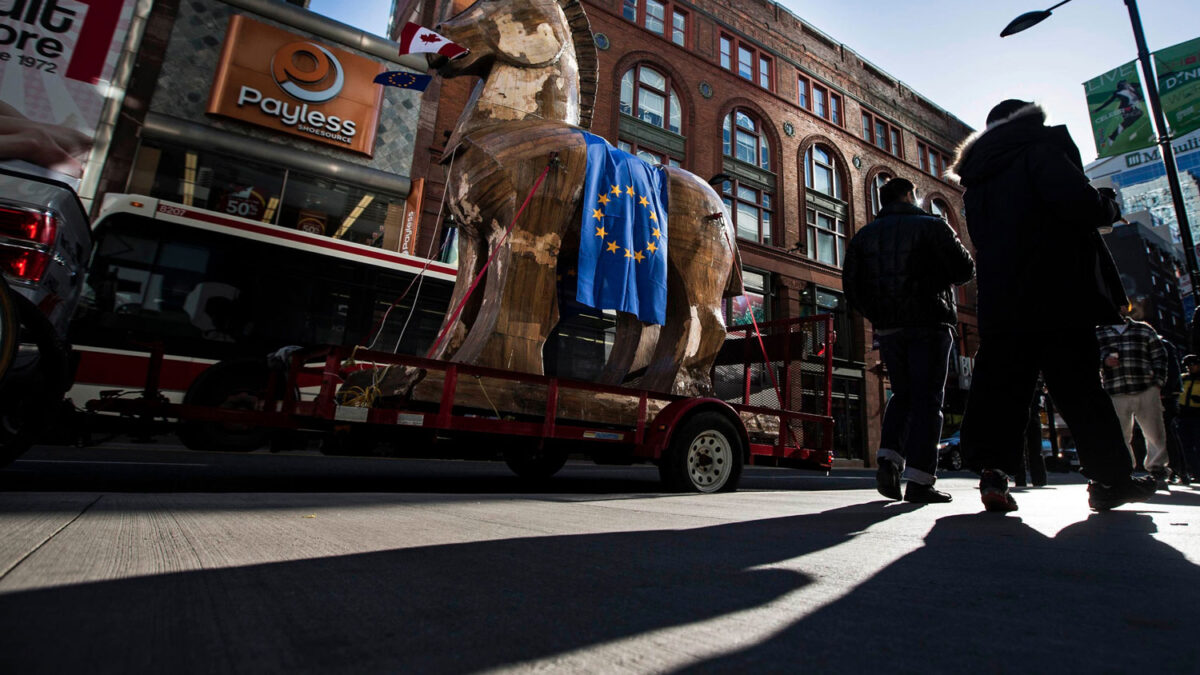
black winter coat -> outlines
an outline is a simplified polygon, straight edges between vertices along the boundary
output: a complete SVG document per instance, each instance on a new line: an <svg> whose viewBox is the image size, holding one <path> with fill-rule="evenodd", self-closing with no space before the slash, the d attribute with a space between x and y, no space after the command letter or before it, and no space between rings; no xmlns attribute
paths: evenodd
<svg viewBox="0 0 1200 675"><path fill-rule="evenodd" d="M956 326L957 317L953 285L965 283L974 276L974 265L971 256L945 221L905 202L895 202L884 207L876 219L859 230L849 244L843 271L844 290L849 304L869 319L876 330L910 327Z"/></svg>
<svg viewBox="0 0 1200 675"><path fill-rule="evenodd" d="M978 315L981 331L1043 327L1049 325L1096 325L1121 323L1118 307L1128 304L1115 264L1097 229L1111 224L1120 217L1116 202L1093 189L1083 171L1079 152L1064 126L1045 127L1039 107L1028 106L1005 122L988 129L961 150L955 168L966 191L964 197L968 231L974 246L978 271Z"/></svg>

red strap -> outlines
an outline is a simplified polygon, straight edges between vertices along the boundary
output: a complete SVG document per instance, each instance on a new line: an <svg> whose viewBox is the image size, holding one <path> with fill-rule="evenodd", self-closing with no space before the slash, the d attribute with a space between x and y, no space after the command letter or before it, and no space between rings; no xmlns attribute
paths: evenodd
<svg viewBox="0 0 1200 675"><path fill-rule="evenodd" d="M440 332L432 347L427 353L426 358L432 358L448 332L457 320L464 307L498 252L543 181L556 160L558 152L551 153L550 160L537 179L529 193L500 240L493 249L489 257L472 282L469 288Z"/></svg>

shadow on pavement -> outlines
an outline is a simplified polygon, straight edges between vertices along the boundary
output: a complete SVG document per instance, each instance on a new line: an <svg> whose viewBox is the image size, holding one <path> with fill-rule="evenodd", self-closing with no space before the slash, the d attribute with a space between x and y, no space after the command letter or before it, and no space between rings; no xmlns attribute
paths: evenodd
<svg viewBox="0 0 1200 675"><path fill-rule="evenodd" d="M916 507L875 502L813 514L722 525L698 529L526 538L426 547L225 569L176 573L0 595L0 633L8 646L0 652L0 672L349 672L354 673L469 672L547 657L654 630L701 621L761 605L811 583L810 577L793 571L748 569L844 544L864 529ZM816 632L821 643L840 633L824 628Z"/></svg>
<svg viewBox="0 0 1200 675"><path fill-rule="evenodd" d="M685 669L689 672L755 672L781 669L815 672L1053 672L1200 672L1200 650L1196 639L1200 570L1175 549L1154 539L1154 520L1144 513L1119 511L1094 515L1047 538L1017 518L987 514L947 516L938 520L921 548L890 565L842 599L811 614L761 644ZM852 636L849 643L843 639L812 639L815 635Z"/></svg>

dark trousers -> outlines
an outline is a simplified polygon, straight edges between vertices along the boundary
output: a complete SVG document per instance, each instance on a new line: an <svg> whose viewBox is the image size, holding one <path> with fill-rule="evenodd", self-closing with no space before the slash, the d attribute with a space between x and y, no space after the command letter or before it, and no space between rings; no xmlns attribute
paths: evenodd
<svg viewBox="0 0 1200 675"><path fill-rule="evenodd" d="M1191 476L1200 476L1200 416L1181 416L1177 420L1177 427L1181 442L1183 455L1187 465L1187 469Z"/></svg>
<svg viewBox="0 0 1200 675"><path fill-rule="evenodd" d="M1041 396L1040 387L1035 387L1035 391L1029 410L1029 421L1026 429L1025 448L1021 470L1015 475L1015 485L1020 486L1026 486L1026 469L1034 486L1044 486L1047 482L1047 473L1042 451L1042 426L1040 416L1040 400ZM1051 426L1054 418L1051 418Z"/></svg>
<svg viewBox="0 0 1200 675"><path fill-rule="evenodd" d="M1083 474L1102 483L1112 483L1128 477L1133 470L1120 423L1108 394L1102 389L1099 378L1099 346L1092 326L1047 325L1034 330L981 332L961 435L963 452L970 467L977 471L985 468L998 469L1012 475L1020 471L1031 398L1040 369L1058 411L1073 432Z"/></svg>
<svg viewBox="0 0 1200 675"><path fill-rule="evenodd" d="M882 425L880 447L894 450L904 457L907 467L927 475L930 483L936 472L937 448L943 421L942 406L952 339L951 328L941 326L934 328L907 328L894 333L879 336L880 351L891 383L892 395L887 405Z"/></svg>
<svg viewBox="0 0 1200 675"><path fill-rule="evenodd" d="M1184 453L1177 423L1180 408L1177 397L1173 395L1163 396L1163 416L1168 456L1168 466L1174 474L1183 477L1189 476L1189 463Z"/></svg>

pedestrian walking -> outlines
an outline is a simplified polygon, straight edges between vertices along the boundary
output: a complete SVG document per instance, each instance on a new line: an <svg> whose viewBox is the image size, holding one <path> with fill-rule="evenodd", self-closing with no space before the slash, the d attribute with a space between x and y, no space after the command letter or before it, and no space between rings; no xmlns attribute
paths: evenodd
<svg viewBox="0 0 1200 675"><path fill-rule="evenodd" d="M1047 485L1047 472L1042 450L1042 437L1043 429L1041 421L1043 386L1040 379L1035 387L1029 410L1029 421L1026 429L1025 448L1021 468L1015 477L1015 485L1019 487L1025 487L1027 483L1027 478L1032 481L1033 486L1038 487Z"/></svg>
<svg viewBox="0 0 1200 675"><path fill-rule="evenodd" d="M1163 386L1167 373L1167 352L1155 329L1142 320L1141 303L1131 303L1125 316L1120 323L1099 326L1096 330L1100 358L1103 365L1103 388L1109 394L1121 424L1123 435L1131 461L1136 465L1137 460L1131 444L1134 421L1140 427L1146 442L1145 469L1154 477L1159 488L1165 487L1168 476L1167 438L1162 401Z"/></svg>
<svg viewBox="0 0 1200 675"><path fill-rule="evenodd" d="M951 495L936 489L937 446L943 422L942 406L949 359L957 317L954 286L968 282L975 274L971 256L947 222L917 207L913 183L897 177L880 188L881 209L877 218L862 228L850 241L843 272L847 303L871 321L893 392L885 410L877 459L877 489L884 497L901 500L901 478L908 479L904 500L917 503L951 502Z"/></svg>
<svg viewBox="0 0 1200 675"><path fill-rule="evenodd" d="M1160 395L1163 409L1163 418L1166 437L1168 464L1171 474L1170 481L1190 485L1188 461L1183 450L1178 428L1178 422L1182 384L1178 351L1173 343L1160 336L1167 355L1167 369Z"/></svg>
<svg viewBox="0 0 1200 675"><path fill-rule="evenodd" d="M1031 396L1040 370L1057 407L1075 436L1082 471L1089 479L1089 505L1098 511L1151 497L1155 487L1149 478L1134 478L1118 417L1099 380L1095 325L1120 321L1117 308L1127 303L1115 264L1097 229L1115 223L1120 213L1111 191L1100 192L1089 185L1078 150L1064 126L1045 126L1045 114L1037 104L1011 99L994 106L987 118L987 128L967 141L959 152L953 168L965 189L966 223L977 254L979 345L961 434L962 446L973 469L980 472L980 495L986 510L1004 512L1018 509L1009 489L1009 475L1019 468Z"/></svg>
<svg viewBox="0 0 1200 675"><path fill-rule="evenodd" d="M1178 420L1178 428L1181 442L1188 469L1182 472L1189 482L1195 478L1200 478L1200 355L1188 354L1183 359L1183 364L1186 371L1182 378L1181 386L1182 390L1178 398L1180 407Z"/></svg>

